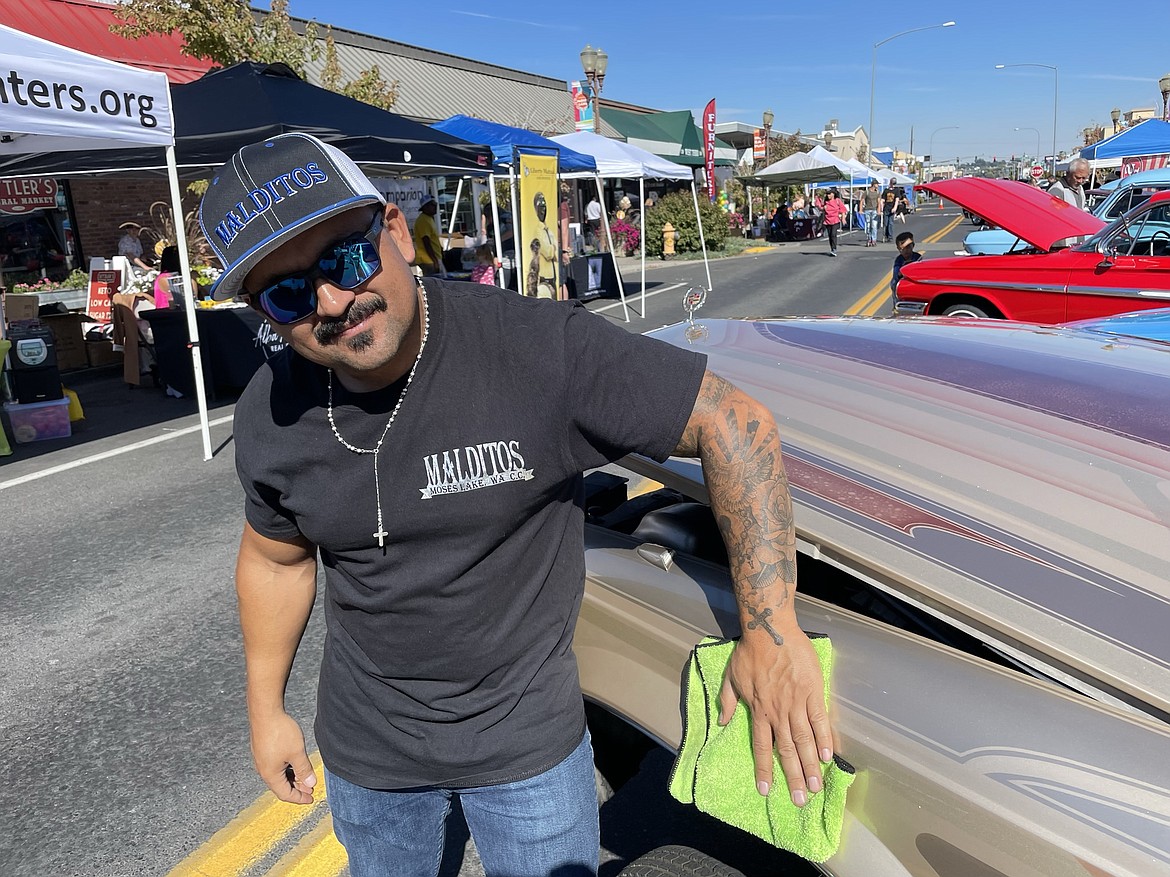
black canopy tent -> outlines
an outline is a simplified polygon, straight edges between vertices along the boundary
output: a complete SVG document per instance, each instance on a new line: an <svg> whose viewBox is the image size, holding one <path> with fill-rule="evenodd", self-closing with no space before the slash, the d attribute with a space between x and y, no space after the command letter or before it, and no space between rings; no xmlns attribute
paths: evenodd
<svg viewBox="0 0 1170 877"><path fill-rule="evenodd" d="M180 177L196 178L225 163L238 148L282 133L297 132L310 133L344 151L355 163L386 175L489 174L493 154L488 146L473 144L404 117L305 82L286 65L245 62L207 73L201 79L170 89L175 125L175 152ZM166 172L166 165L152 148L0 155L0 176L59 176L151 171Z"/></svg>
<svg viewBox="0 0 1170 877"><path fill-rule="evenodd" d="M165 154L154 148L104 149L20 153L0 151L0 178L16 176L84 176L170 174L175 186L174 210L181 210L177 192L177 178L199 179L228 161L240 147L283 133L310 133L342 150L371 174L387 176L491 175L491 148L472 144L409 119L305 82L285 64L266 65L247 62L209 72L197 81L170 88L170 104L174 119L174 164L169 172ZM206 409L200 378L197 330L190 328L206 460L211 458ZM188 313L194 312L192 290L184 288ZM185 274L189 271L189 257L182 253ZM10 144L18 135L0 133Z"/></svg>

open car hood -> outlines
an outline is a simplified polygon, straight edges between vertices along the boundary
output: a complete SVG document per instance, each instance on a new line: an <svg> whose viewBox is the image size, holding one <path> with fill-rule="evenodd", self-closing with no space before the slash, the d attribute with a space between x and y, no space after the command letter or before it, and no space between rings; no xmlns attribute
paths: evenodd
<svg viewBox="0 0 1170 877"><path fill-rule="evenodd" d="M1033 186L1014 181L971 177L962 177L949 180L940 180L920 185L920 187L953 201L961 207L1004 229L1039 249L1050 250L1055 242L1068 238L1095 234L1106 226L1105 222Z"/></svg>
<svg viewBox="0 0 1170 877"><path fill-rule="evenodd" d="M1105 700L1122 701L1161 718L1170 713L1170 545L1165 529L1170 473L1170 352L1153 343L1105 344L1091 333L1030 324L980 320L977 325L921 317L905 320L810 318L775 320L700 320L650 333L668 342L708 353L709 368L750 393L773 410L781 430L802 548L938 616L945 617L1015 660ZM686 493L701 499L702 472L695 461L672 460L651 476L664 483L687 481Z"/></svg>

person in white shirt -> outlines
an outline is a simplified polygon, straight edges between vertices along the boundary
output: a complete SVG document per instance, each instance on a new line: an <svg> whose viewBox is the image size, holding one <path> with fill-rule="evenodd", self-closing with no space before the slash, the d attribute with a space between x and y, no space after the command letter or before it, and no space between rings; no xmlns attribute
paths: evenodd
<svg viewBox="0 0 1170 877"><path fill-rule="evenodd" d="M588 203L585 210L586 222L593 246L600 250L605 250L604 238L601 233L602 219L602 212L600 202L595 194Z"/></svg>

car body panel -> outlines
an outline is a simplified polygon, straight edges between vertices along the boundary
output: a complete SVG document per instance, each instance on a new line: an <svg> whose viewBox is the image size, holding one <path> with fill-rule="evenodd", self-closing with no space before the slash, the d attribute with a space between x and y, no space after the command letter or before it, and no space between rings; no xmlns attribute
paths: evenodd
<svg viewBox="0 0 1170 877"><path fill-rule="evenodd" d="M995 256L924 259L906 266L895 294L894 313L941 314L956 303L972 304L993 316L1019 320L1058 322L1102 316L1142 308L1164 306L1170 299L1170 192L1160 192L1081 244L1047 253L1026 252ZM993 179L983 183L999 183L1004 193L1028 189Z"/></svg>
<svg viewBox="0 0 1170 877"><path fill-rule="evenodd" d="M956 203L961 207L1021 238L1036 247L1047 251L1057 241L1067 238L1095 234L1106 226L1104 222L1056 197L1032 186L1012 181L975 177L961 177L922 184L924 188Z"/></svg>
<svg viewBox="0 0 1170 877"><path fill-rule="evenodd" d="M1140 340L1118 346L1091 332L983 321L810 319L705 322L657 331L662 339L708 353L709 367L769 405L781 428L802 556L826 561L943 623L964 630L1038 678L923 639L812 596L797 594L801 627L830 635L835 643L834 710L840 753L860 770L850 795L842 848L825 869L842 877L913 875L1170 875L1170 664L1170 532L1170 351ZM671 747L679 744L679 680L690 647L705 634L734 635L739 627L726 567L681 553L667 570L639 555L640 535L586 527L586 593L574 646L586 695ZM700 501L706 496L695 460L630 463Z"/></svg>

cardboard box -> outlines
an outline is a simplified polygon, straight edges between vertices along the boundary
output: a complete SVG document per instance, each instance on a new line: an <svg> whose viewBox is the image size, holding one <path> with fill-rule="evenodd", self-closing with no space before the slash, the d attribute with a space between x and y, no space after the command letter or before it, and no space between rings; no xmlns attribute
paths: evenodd
<svg viewBox="0 0 1170 877"><path fill-rule="evenodd" d="M85 314L68 314L46 315L39 319L53 331L58 369L64 371L88 367L89 363L83 331L83 323L89 322Z"/></svg>
<svg viewBox="0 0 1170 877"><path fill-rule="evenodd" d="M17 443L23 443L71 436L71 426L69 418L69 399L61 399L25 404L5 403L4 408L10 419L13 437Z"/></svg>
<svg viewBox="0 0 1170 877"><path fill-rule="evenodd" d="M34 293L17 294L13 293L7 293L4 298L4 315L9 325L17 320L37 318L39 311L39 296Z"/></svg>
<svg viewBox="0 0 1170 877"><path fill-rule="evenodd" d="M85 342L89 365L94 367L117 364L121 364L123 360L123 351L115 351L111 341L107 340Z"/></svg>

